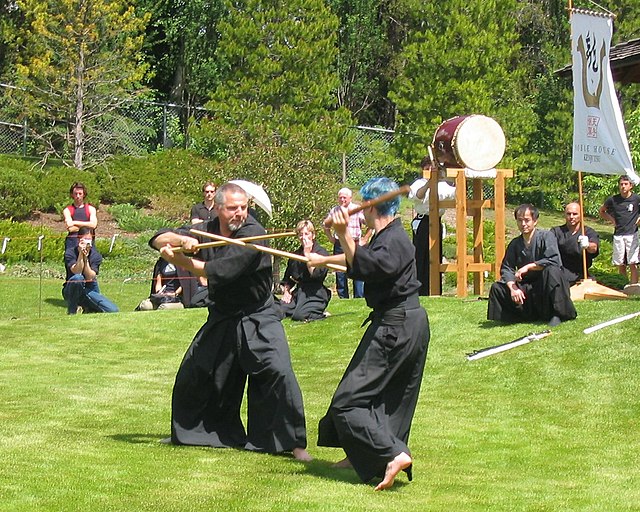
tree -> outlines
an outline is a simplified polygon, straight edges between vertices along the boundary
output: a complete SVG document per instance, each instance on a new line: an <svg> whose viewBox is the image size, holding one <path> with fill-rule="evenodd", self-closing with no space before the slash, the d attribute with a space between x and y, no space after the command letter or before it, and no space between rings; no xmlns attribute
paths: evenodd
<svg viewBox="0 0 640 512"><path fill-rule="evenodd" d="M395 112L387 97L388 86L395 78L395 69L392 64L396 50L393 41L393 16L388 11L390 3L383 0L329 0L329 5L340 21L338 32L338 49L337 70L340 80L338 91L338 102L347 108L360 124L392 126Z"/></svg>
<svg viewBox="0 0 640 512"><path fill-rule="evenodd" d="M412 4L413 25L402 53L402 71L389 95L397 106L398 150L407 162L418 162L426 153L436 128L443 120L460 115L483 114L497 119L510 137L511 147L521 144L520 137L531 114L519 90L518 44L513 15L515 0L448 0L437 3L416 2Z"/></svg>
<svg viewBox="0 0 640 512"><path fill-rule="evenodd" d="M123 143L117 139L127 133L128 126L118 114L118 109L134 98L144 93L141 83L148 71L148 67L142 60L143 33L148 16L138 16L134 8L123 0L18 0L18 5L26 17L28 27L21 41L23 45L18 61L16 83L20 88L13 99L23 106L24 115L28 118L33 134L42 144L43 159L53 155L80 169L96 161L99 155L89 153L106 144L110 151Z"/></svg>
<svg viewBox="0 0 640 512"><path fill-rule="evenodd" d="M349 119L348 112L336 106L336 92L338 81L334 65L336 55L335 36L338 21L321 0L240 0L228 3L228 14L219 26L220 36L217 57L223 68L223 79L212 96L209 109L214 112L215 122L241 127L250 134L264 136L265 126L277 137L286 142L290 133L302 131L308 135L311 147L321 147L334 153L340 147Z"/></svg>
<svg viewBox="0 0 640 512"><path fill-rule="evenodd" d="M0 77L6 77L10 75L10 72L15 62L16 54L15 40L18 32L24 22L22 14L13 1L9 0L0 0Z"/></svg>
<svg viewBox="0 0 640 512"><path fill-rule="evenodd" d="M219 82L219 68L215 55L219 35L218 30L218 22L224 11L224 0L166 0L156 1L144 0L140 3L151 16L147 29L147 41L149 60L156 71L151 85L170 101L192 107L203 105Z"/></svg>

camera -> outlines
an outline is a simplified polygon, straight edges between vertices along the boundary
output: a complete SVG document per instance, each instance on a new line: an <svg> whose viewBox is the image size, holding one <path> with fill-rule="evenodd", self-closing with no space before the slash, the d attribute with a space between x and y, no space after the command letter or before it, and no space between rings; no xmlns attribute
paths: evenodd
<svg viewBox="0 0 640 512"><path fill-rule="evenodd" d="M92 245L92 240L86 240L85 244L87 247L91 247Z"/></svg>

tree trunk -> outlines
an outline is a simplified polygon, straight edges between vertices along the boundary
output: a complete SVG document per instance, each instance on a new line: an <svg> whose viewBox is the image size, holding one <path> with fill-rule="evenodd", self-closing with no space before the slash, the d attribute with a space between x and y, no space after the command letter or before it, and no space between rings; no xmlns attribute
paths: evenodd
<svg viewBox="0 0 640 512"><path fill-rule="evenodd" d="M84 59L85 61L84 49L80 47L78 57L78 64L76 70L76 104L74 130L74 166L78 169L83 169L83 151L85 142L83 121L84 119Z"/></svg>
<svg viewBox="0 0 640 512"><path fill-rule="evenodd" d="M282 257L273 255L272 268L273 290L275 294L280 292L280 279L281 281L280 272L280 268Z"/></svg>

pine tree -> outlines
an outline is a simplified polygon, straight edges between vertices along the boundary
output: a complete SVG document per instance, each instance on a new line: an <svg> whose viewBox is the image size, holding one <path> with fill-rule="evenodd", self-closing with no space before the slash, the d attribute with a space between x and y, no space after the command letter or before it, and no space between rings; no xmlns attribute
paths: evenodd
<svg viewBox="0 0 640 512"><path fill-rule="evenodd" d="M348 119L347 111L337 108L336 92L339 78L335 72L337 18L331 13L322 0L241 0L228 3L228 16L220 24L220 38L217 57L223 68L223 79L213 95L209 107L215 114L216 121L240 127L249 135L274 136L286 141L288 132L300 130L307 133L313 146L336 149Z"/></svg>
<svg viewBox="0 0 640 512"><path fill-rule="evenodd" d="M411 3L415 24L401 55L402 73L394 85L390 96L398 107L397 130L407 136L398 138L398 148L408 162L418 162L426 154L436 129L443 120L460 115L481 114L496 118L510 137L510 143L518 145L530 113L525 101L519 94L518 45L514 16L515 0L448 0L436 3Z"/></svg>
<svg viewBox="0 0 640 512"><path fill-rule="evenodd" d="M29 28L22 39L23 46L17 67L16 85L22 87L14 99L21 104L35 135L42 144L43 158L53 155L80 169L96 159L85 151L99 145L117 146L115 139L122 135L123 129L109 129L117 120L117 110L128 101L144 92L140 84L149 68L142 60L143 33L147 17L137 15L135 9L123 0L19 0L18 5L27 18Z"/></svg>

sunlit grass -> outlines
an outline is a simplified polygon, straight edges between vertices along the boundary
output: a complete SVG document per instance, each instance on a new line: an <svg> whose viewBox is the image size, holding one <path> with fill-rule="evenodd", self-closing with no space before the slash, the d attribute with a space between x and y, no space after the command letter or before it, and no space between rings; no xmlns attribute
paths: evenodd
<svg viewBox="0 0 640 512"><path fill-rule="evenodd" d="M124 311L117 314L68 317L60 298L60 282L0 278L0 392L3 400L0 409L0 510L12 511L188 511L192 510L309 511L427 510L432 511L536 511L635 511L640 502L638 372L640 358L639 317L585 336L584 328L640 309L639 300L577 303L578 319L558 326L550 337L480 361L468 362L465 353L546 328L543 323L497 327L486 321L486 302L447 298L422 298L431 319L432 338L421 394L410 441L415 460L414 481L409 484L402 474L392 490L380 493L361 483L351 470L332 470L330 465L344 456L340 450L316 447L317 424L363 331L359 326L368 312L363 300L332 300L329 319L305 324L285 322L295 370L303 392L310 452L316 459L308 465L286 456L266 456L242 451L168 446L157 442L169 434L170 398L174 375L185 350L206 315L206 310L132 312L133 307L148 291L148 283L105 282L106 292ZM39 295L43 297L42 312L37 309Z"/></svg>

